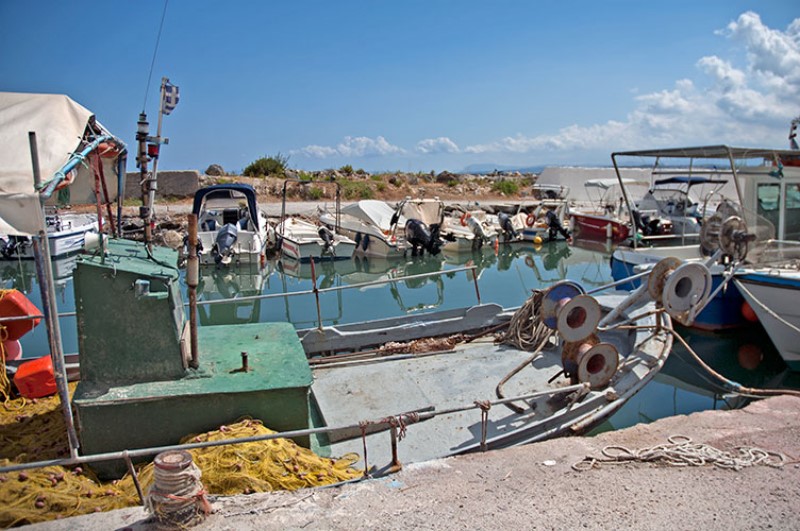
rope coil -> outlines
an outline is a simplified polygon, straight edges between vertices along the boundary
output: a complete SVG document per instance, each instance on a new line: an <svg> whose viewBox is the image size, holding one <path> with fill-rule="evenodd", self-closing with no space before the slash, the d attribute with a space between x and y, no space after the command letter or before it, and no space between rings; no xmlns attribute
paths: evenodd
<svg viewBox="0 0 800 531"><path fill-rule="evenodd" d="M621 445L609 445L602 449L603 458L588 456L572 465L575 471L586 471L607 464L621 464L633 462L647 462L669 466L681 467L713 465L722 468L738 471L747 467L759 465L782 468L787 458L781 453L754 447L741 446L734 449L737 453L725 451L704 443L694 443L690 437L682 435L673 435L667 438L669 443L633 450Z"/></svg>
<svg viewBox="0 0 800 531"><path fill-rule="evenodd" d="M164 529L181 528L194 525L211 512L211 506L206 497L206 491L201 481L201 471L193 461L191 455L185 451L178 452L167 452L157 455L154 468L154 481L147 497L147 509L155 516L159 526Z"/></svg>

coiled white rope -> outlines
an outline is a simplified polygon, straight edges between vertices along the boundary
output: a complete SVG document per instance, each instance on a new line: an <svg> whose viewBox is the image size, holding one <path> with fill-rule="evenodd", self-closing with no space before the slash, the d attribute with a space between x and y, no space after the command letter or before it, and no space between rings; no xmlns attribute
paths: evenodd
<svg viewBox="0 0 800 531"><path fill-rule="evenodd" d="M585 471L606 464L620 464L634 462L648 462L670 466L702 466L710 464L722 468L739 471L743 468L758 465L781 468L787 460L782 453L770 451L755 447L735 447L736 453L724 451L704 443L694 443L691 438L683 435L668 436L669 443L633 450L621 445L606 446L602 451L604 458L587 457L571 466L575 471Z"/></svg>

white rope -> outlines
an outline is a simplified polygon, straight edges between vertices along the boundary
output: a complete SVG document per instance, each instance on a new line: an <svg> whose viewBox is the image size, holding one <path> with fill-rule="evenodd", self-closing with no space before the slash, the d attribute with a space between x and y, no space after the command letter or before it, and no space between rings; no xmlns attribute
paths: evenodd
<svg viewBox="0 0 800 531"><path fill-rule="evenodd" d="M712 465L722 468L739 471L743 468L758 465L781 468L787 460L783 454L754 447L743 446L735 448L736 453L724 451L707 444L692 442L691 438L683 435L668 436L669 443L633 450L621 445L608 445L602 450L603 458L587 457L571 466L575 471L585 471L606 464L620 464L632 462L646 462L679 467Z"/></svg>
<svg viewBox="0 0 800 531"><path fill-rule="evenodd" d="M758 299L747 289L741 281L735 281L736 286L747 294L756 304L758 306L768 313L772 317L782 324L788 327L796 333L800 334L800 328L787 321L781 317Z"/></svg>

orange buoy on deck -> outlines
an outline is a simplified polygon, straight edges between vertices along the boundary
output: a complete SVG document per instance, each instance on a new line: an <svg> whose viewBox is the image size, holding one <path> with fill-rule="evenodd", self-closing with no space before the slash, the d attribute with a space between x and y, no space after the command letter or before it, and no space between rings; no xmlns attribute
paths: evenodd
<svg viewBox="0 0 800 531"><path fill-rule="evenodd" d="M9 317L40 316L41 312L30 301L24 294L14 288L10 290L0 290L0 317ZM41 322L41 317L32 317L29 319L24 319L12 321L0 321L0 340L5 341L9 341L17 340L30 331Z"/></svg>
<svg viewBox="0 0 800 531"><path fill-rule="evenodd" d="M57 390L52 363L51 356L47 355L42 357L20 364L13 379L15 385L20 395L26 398L39 398L55 394Z"/></svg>

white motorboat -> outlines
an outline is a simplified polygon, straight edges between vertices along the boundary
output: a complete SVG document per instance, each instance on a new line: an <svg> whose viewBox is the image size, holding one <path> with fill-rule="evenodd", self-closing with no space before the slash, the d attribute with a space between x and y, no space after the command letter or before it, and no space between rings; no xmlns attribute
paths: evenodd
<svg viewBox="0 0 800 531"><path fill-rule="evenodd" d="M45 216L50 254L51 258L63 257L80 252L84 249L87 233L98 233L97 215L85 213L61 213L55 210L50 210ZM0 237L0 259L34 259L32 242L29 236L10 236Z"/></svg>
<svg viewBox="0 0 800 531"><path fill-rule="evenodd" d="M335 232L323 225L318 225L296 217L290 217L280 222L276 228L276 232L278 236L281 256L287 258L304 262L309 262L312 258L316 261L323 260L342 260L351 258L356 247L355 241L341 234Z"/></svg>
<svg viewBox="0 0 800 531"><path fill-rule="evenodd" d="M408 249L403 228L406 219L395 218L395 210L385 202L377 200L361 200L356 203L342 207L337 221L337 215L326 210L320 211L319 218L321 222L353 240L357 244L353 255L380 258L402 258Z"/></svg>
<svg viewBox="0 0 800 531"><path fill-rule="evenodd" d="M264 265L268 245L274 238L274 233L262 211L258 208L255 191L250 185L237 183L215 185L198 190L195 195L192 212L198 217L198 243L201 248L200 263L208 265L213 264L220 265L253 263Z"/></svg>

